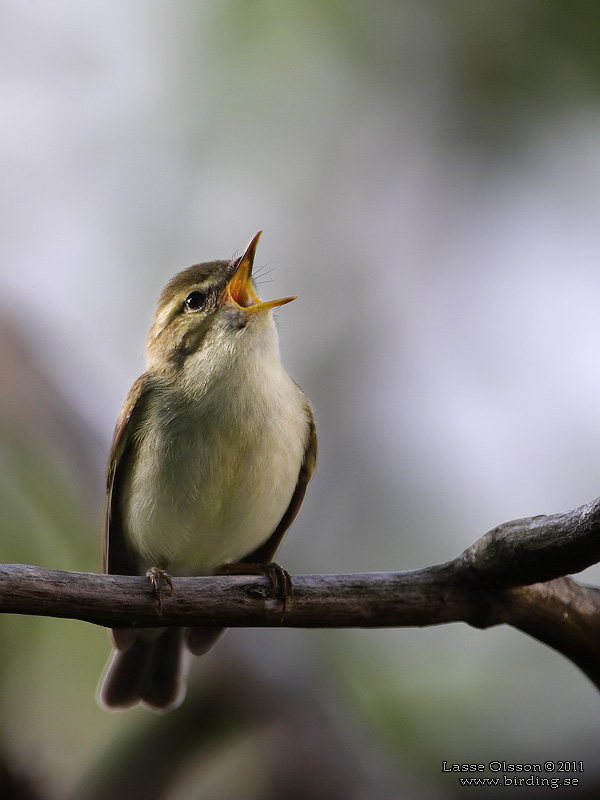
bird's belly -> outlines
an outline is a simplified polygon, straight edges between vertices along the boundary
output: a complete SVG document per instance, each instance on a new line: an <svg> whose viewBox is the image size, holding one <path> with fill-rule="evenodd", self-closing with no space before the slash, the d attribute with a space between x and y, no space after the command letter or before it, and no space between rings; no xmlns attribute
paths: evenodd
<svg viewBox="0 0 600 800"><path fill-rule="evenodd" d="M214 432L203 431L201 436L190 437L188 429L183 437L149 436L139 444L141 458L136 459L138 464L146 464L132 472L128 487L125 514L129 541L147 566L164 566L173 574L207 574L224 564L241 560L268 540L288 507L297 481L302 459L302 437L297 435L289 439L264 435L240 444L239 437L214 436Z"/></svg>

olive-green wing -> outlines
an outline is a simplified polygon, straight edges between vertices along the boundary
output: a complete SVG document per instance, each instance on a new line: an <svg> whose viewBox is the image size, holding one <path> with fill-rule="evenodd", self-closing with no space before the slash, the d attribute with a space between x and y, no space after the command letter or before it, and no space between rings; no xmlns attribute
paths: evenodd
<svg viewBox="0 0 600 800"><path fill-rule="evenodd" d="M272 560L281 542L284 535L295 519L299 512L305 496L307 488L315 470L317 454L317 441L316 428L313 414L307 400L307 412L309 419L309 430L303 463L300 470L297 484L288 507L281 520L267 542L243 559L243 563L268 563Z"/></svg>
<svg viewBox="0 0 600 800"><path fill-rule="evenodd" d="M107 470L107 482L103 518L102 547L102 570L110 574L135 575L141 572L136 558L125 538L121 516L120 492L123 484L123 478L135 445L133 434L146 407L151 383L150 377L146 372L133 385L122 408L115 430Z"/></svg>

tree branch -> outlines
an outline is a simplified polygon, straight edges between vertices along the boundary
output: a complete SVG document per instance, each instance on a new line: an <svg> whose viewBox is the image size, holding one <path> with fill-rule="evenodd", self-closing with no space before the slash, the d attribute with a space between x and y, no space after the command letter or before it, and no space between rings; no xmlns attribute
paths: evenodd
<svg viewBox="0 0 600 800"><path fill-rule="evenodd" d="M511 521L492 529L451 562L406 572L298 576L293 579L294 594L282 620L281 604L270 596L269 580L254 576L222 576L173 579L173 597L165 589L159 606L146 578L68 572L21 565L0 565L0 612L72 618L110 627L202 626L375 627L423 626L462 621L481 629L504 623L524 631L570 658L600 689L600 589L582 586L564 575L581 570L600 560L600 499L572 511Z"/></svg>

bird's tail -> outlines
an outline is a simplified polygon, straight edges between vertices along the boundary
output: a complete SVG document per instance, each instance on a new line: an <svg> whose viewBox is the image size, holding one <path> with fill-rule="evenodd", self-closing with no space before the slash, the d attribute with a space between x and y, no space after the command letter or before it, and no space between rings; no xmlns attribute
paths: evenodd
<svg viewBox="0 0 600 800"><path fill-rule="evenodd" d="M108 664L100 684L99 699L102 705L111 710L126 709L140 703L155 711L165 712L179 705L185 696L187 672L187 654L184 645L184 628L170 628L139 631L120 636L121 631L114 631L113 637L117 646Z"/></svg>

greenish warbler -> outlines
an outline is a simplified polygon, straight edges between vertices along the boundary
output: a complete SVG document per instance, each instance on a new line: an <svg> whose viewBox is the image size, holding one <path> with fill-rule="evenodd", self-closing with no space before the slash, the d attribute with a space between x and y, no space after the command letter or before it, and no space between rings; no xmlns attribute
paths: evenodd
<svg viewBox="0 0 600 800"><path fill-rule="evenodd" d="M283 536L300 509L316 460L316 432L308 398L282 367L272 310L294 299L290 297L261 303L253 288L251 274L260 232L240 258L200 263L176 275L161 293L147 341L147 371L133 384L117 422L109 460L103 532L103 568L106 573L128 575L147 574L153 581L171 575L205 575L217 573L230 565L254 567L270 564ZM104 674L99 693L101 703L109 709L122 709L141 703L154 710L165 711L178 705L186 694L187 650L199 656L210 648L222 631L206 628L129 629L121 628L111 631L115 650Z"/></svg>

